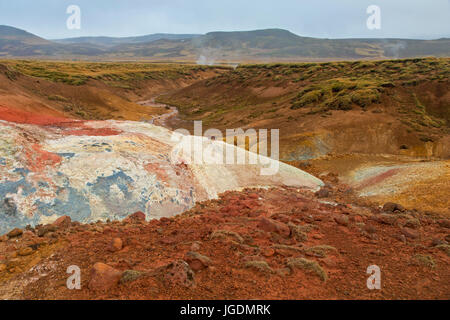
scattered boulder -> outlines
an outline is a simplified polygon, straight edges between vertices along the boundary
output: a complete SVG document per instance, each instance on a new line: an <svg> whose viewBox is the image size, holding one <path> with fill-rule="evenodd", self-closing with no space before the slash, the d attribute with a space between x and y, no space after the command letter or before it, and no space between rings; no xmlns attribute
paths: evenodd
<svg viewBox="0 0 450 320"><path fill-rule="evenodd" d="M349 218L346 216L336 216L334 219L337 224L343 226L348 226L349 222Z"/></svg>
<svg viewBox="0 0 450 320"><path fill-rule="evenodd" d="M146 216L144 212L139 211L130 215L125 219L127 220L136 221L140 221L144 222L146 220Z"/></svg>
<svg viewBox="0 0 450 320"><path fill-rule="evenodd" d="M402 205L395 203L389 202L384 204L383 209L384 212L392 213L399 212L404 212L405 210L405 209Z"/></svg>
<svg viewBox="0 0 450 320"><path fill-rule="evenodd" d="M196 252L187 252L185 256L185 260L189 265L191 269L195 272L208 268L212 263L210 258L200 254Z"/></svg>
<svg viewBox="0 0 450 320"><path fill-rule="evenodd" d="M409 218L404 225L404 226L412 229L416 229L420 228L421 224L419 220L415 218Z"/></svg>
<svg viewBox="0 0 450 320"><path fill-rule="evenodd" d="M191 288L195 286L195 275L187 262L182 260L177 260L164 267L163 268L163 277L164 281L173 286L182 286L187 288Z"/></svg>
<svg viewBox="0 0 450 320"><path fill-rule="evenodd" d="M383 224L390 225L394 225L397 221L397 217L392 215L386 214L382 214L378 216L374 216L374 218L378 223Z"/></svg>
<svg viewBox="0 0 450 320"><path fill-rule="evenodd" d="M436 222L440 225L438 226L440 226L444 228L450 228L450 219L441 219Z"/></svg>
<svg viewBox="0 0 450 320"><path fill-rule="evenodd" d="M37 231L37 235L40 237L42 237L48 233L53 232L57 230L57 227L54 225L43 225L45 226L40 226Z"/></svg>
<svg viewBox="0 0 450 320"><path fill-rule="evenodd" d="M59 217L55 222L54 220L53 225L57 227L57 228L61 228L63 229L67 228L71 226L71 218L68 216L61 216L63 217Z"/></svg>
<svg viewBox="0 0 450 320"><path fill-rule="evenodd" d="M375 231L377 231L375 227L371 225L364 225L363 230L369 234L373 234L377 232Z"/></svg>
<svg viewBox="0 0 450 320"><path fill-rule="evenodd" d="M326 198L330 196L331 194L331 189L327 188L328 187L324 187L322 188L318 191L315 194L316 197L321 198Z"/></svg>
<svg viewBox="0 0 450 320"><path fill-rule="evenodd" d="M433 246L433 247L441 245L446 244L446 241L443 240L438 238L433 238L432 241L431 246Z"/></svg>
<svg viewBox="0 0 450 320"><path fill-rule="evenodd" d="M91 270L91 278L89 284L89 289L94 290L107 290L112 288L119 284L122 274L123 273L119 271L110 266L103 263L96 263Z"/></svg>
<svg viewBox="0 0 450 320"><path fill-rule="evenodd" d="M30 247L27 247L19 249L18 254L20 256L26 256L30 255L35 251Z"/></svg>
<svg viewBox="0 0 450 320"><path fill-rule="evenodd" d="M112 252L116 252L121 250L123 247L123 241L119 238L116 238L112 239L108 247L108 251Z"/></svg>
<svg viewBox="0 0 450 320"><path fill-rule="evenodd" d="M16 228L12 230L7 234L7 235L9 239L21 236L23 233L22 229Z"/></svg>
<svg viewBox="0 0 450 320"><path fill-rule="evenodd" d="M269 247L265 247L264 249L263 247L261 254L265 257L270 257L274 255L275 254L275 250L274 249Z"/></svg>
<svg viewBox="0 0 450 320"><path fill-rule="evenodd" d="M281 235L287 237L290 235L290 228L285 224L281 222L273 220L268 218L263 217L259 220L258 227L259 228L267 232L273 232Z"/></svg>
<svg viewBox="0 0 450 320"><path fill-rule="evenodd" d="M411 239L415 239L419 238L420 235L418 231L415 230L410 228L405 227L401 229L402 234L406 237Z"/></svg>

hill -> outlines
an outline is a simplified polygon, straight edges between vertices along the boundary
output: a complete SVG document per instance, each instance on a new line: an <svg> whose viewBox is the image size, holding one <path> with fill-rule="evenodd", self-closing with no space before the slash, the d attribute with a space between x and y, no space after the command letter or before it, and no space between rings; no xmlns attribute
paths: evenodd
<svg viewBox="0 0 450 320"><path fill-rule="evenodd" d="M156 95L191 84L202 79L208 78L227 69L222 68L191 65L172 64L122 63L52 62L19 60L0 60L0 107L5 107L16 112L20 110L37 114L45 114L50 116L92 120L115 119L140 120L148 120L156 113L161 113L161 108L143 107L135 102L147 100Z"/></svg>
<svg viewBox="0 0 450 320"><path fill-rule="evenodd" d="M182 34L156 34L137 37L116 38L112 37L85 37L50 41L40 38L25 31L11 27L3 26L0 29L0 55L7 57L33 57L66 59L70 58L83 59L143 59L166 60L170 59L194 61L198 61L203 64L210 64L229 61L236 62L246 61L277 60L293 61L310 60L400 58L431 56L442 57L450 56L450 39L424 40L394 39L323 39L302 37L281 29L270 29L250 31L228 32L212 32L204 35Z"/></svg>
<svg viewBox="0 0 450 320"><path fill-rule="evenodd" d="M122 44L151 43L151 42L163 39L170 40L176 40L189 39L201 36L196 34L169 34L159 33L157 34L152 34L143 36L131 37L80 37L74 38L60 39L52 40L55 42L65 44L91 44L101 46L110 47Z"/></svg>
<svg viewBox="0 0 450 320"><path fill-rule="evenodd" d="M450 157L450 107L449 59L408 59L404 60L253 65L242 65L234 70L159 97L156 101L178 107L179 116L168 123L174 128L184 127L192 131L192 120L202 120L204 130L215 128L223 131L230 128L279 129L280 158L320 177L329 173L335 174L357 190L361 196L368 197L380 204L389 201L397 202L409 207L433 211L448 212L448 201L444 194L449 193L449 184L442 178L450 175L449 161Z"/></svg>

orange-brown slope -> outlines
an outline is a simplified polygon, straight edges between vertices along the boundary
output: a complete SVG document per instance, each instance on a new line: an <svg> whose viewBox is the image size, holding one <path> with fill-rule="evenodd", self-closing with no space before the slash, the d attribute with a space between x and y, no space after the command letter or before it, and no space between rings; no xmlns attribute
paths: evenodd
<svg viewBox="0 0 450 320"><path fill-rule="evenodd" d="M174 89L178 89L217 74L214 69L199 69L187 67L183 73L177 69L182 68L176 65L167 66L168 70L176 74L169 77L162 75L158 78L140 78L133 80L120 78L127 73L128 64L112 64L110 68L120 69L119 75L90 75L91 70L98 68L108 73L108 64L72 64L67 62L47 63L37 61L24 63L25 67L19 62L13 61L3 61L0 65L0 106L10 109L51 116L94 120L117 119L138 121L151 119L153 115L164 112L161 108L143 107L137 102ZM129 74L140 74L141 70L129 70ZM68 70L63 73L58 73L58 68ZM55 74L61 78L51 78ZM107 77L117 77L111 80Z"/></svg>

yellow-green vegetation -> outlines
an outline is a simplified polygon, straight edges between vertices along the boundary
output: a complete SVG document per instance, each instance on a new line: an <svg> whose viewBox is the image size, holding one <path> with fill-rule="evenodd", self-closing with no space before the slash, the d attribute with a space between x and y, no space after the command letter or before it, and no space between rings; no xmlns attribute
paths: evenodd
<svg viewBox="0 0 450 320"><path fill-rule="evenodd" d="M226 230L219 230L215 231L211 234L210 239L212 240L216 239L223 240L227 238L232 238L236 240L237 242L242 243L244 242L244 238L243 240L242 236L235 232Z"/></svg>
<svg viewBox="0 0 450 320"><path fill-rule="evenodd" d="M310 260L303 258L291 258L289 259L288 260L287 265L291 270L298 269L311 272L317 275L321 280L325 282L327 279L327 274L321 266L315 261Z"/></svg>
<svg viewBox="0 0 450 320"><path fill-rule="evenodd" d="M413 257L414 261L414 263L419 265L431 268L433 268L437 265L436 264L434 260L430 255L418 254Z"/></svg>
<svg viewBox="0 0 450 320"><path fill-rule="evenodd" d="M263 273L271 273L274 271L270 267L266 261L249 261L244 264L245 268L253 269Z"/></svg>
<svg viewBox="0 0 450 320"><path fill-rule="evenodd" d="M427 114L426 108L419 99L416 94L412 94L415 104L415 109L413 109L413 112L417 115L413 121L413 122L424 127L432 127L439 128L445 125L446 121L445 120L434 117Z"/></svg>
<svg viewBox="0 0 450 320"><path fill-rule="evenodd" d="M157 80L161 79L170 80L190 76L193 71L204 71L214 67L183 64L172 64L136 62L109 63L105 62L100 63L94 62L57 62L45 61L23 60L2 60L0 63L10 66L14 70L27 75L39 78L43 78L55 82L59 82L74 85L81 85L86 84L90 79L100 80L111 86L129 89L133 89L133 85L136 81L147 80Z"/></svg>
<svg viewBox="0 0 450 320"><path fill-rule="evenodd" d="M289 223L288 225L291 231L291 233L296 240L302 242L307 240L307 235L303 227L292 223Z"/></svg>
<svg viewBox="0 0 450 320"><path fill-rule="evenodd" d="M222 119L230 118L239 110L244 110L245 116L241 121L242 124L260 119L273 119L279 110L292 120L297 120L287 108L297 111L299 115L320 113L325 116L329 116L331 110L344 110L376 108L374 114L383 112L382 106L404 103L404 108L399 108L406 122L411 117L417 117L412 126L437 128L446 124L445 118L450 115L444 115L442 109L434 115L429 112L430 108L423 104L412 112L414 101L412 94L418 91L417 86L428 83L448 85L450 74L450 58L419 58L415 59L371 61L358 61L315 63L277 64L252 64L242 65L234 70L216 76L192 87L192 91L188 90L160 97L159 101L177 106L187 119L200 118L214 126Z"/></svg>
<svg viewBox="0 0 450 320"><path fill-rule="evenodd" d="M329 252L337 252L337 249L334 247L327 245L316 245L318 246L311 247L306 249L305 251L307 254L311 254L317 257L323 258L326 257Z"/></svg>
<svg viewBox="0 0 450 320"><path fill-rule="evenodd" d="M444 252L450 257L450 245L446 244L442 244L437 246L436 247L436 248Z"/></svg>
<svg viewBox="0 0 450 320"><path fill-rule="evenodd" d="M67 102L70 101L66 98L62 96L58 95L50 95L49 97L48 95L48 100L55 101L63 102Z"/></svg>
<svg viewBox="0 0 450 320"><path fill-rule="evenodd" d="M292 251L302 253L304 252L303 248L289 245L277 244L272 245L274 246L270 246L274 249L289 251Z"/></svg>

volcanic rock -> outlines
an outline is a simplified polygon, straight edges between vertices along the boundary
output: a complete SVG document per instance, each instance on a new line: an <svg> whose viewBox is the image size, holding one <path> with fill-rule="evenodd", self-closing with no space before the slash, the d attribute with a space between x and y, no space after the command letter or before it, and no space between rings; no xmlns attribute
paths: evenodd
<svg viewBox="0 0 450 320"><path fill-rule="evenodd" d="M22 229L16 228L12 230L7 234L8 238L14 238L22 235L23 233Z"/></svg>
<svg viewBox="0 0 450 320"><path fill-rule="evenodd" d="M185 256L185 260L189 265L191 269L195 272L202 270L208 267L212 263L210 258L207 257L196 252L187 252Z"/></svg>
<svg viewBox="0 0 450 320"><path fill-rule="evenodd" d="M37 235L40 237L42 237L48 233L53 232L57 230L57 227L54 225L45 225L38 228Z"/></svg>
<svg viewBox="0 0 450 320"><path fill-rule="evenodd" d="M127 220L136 221L142 221L142 222L146 220L146 216L144 212L139 211L130 215L126 218Z"/></svg>
<svg viewBox="0 0 450 320"><path fill-rule="evenodd" d="M287 237L290 235L290 230L289 226L281 222L271 219L263 217L259 219L258 227L262 230L268 232L273 232L281 235Z"/></svg>
<svg viewBox="0 0 450 320"><path fill-rule="evenodd" d="M71 218L68 216L61 216L63 217L59 217L55 222L54 220L53 225L59 228L65 229L66 228L70 227L71 223Z"/></svg>
<svg viewBox="0 0 450 320"><path fill-rule="evenodd" d="M195 275L193 271L187 262L182 260L177 260L162 268L163 276L164 281L173 286L180 286L188 288L191 288L195 286Z"/></svg>
<svg viewBox="0 0 450 320"><path fill-rule="evenodd" d="M396 203L388 202L389 203L385 203L383 207L383 211L391 213L393 213L397 211L400 212L404 212L405 210L405 208L401 205Z"/></svg>
<svg viewBox="0 0 450 320"><path fill-rule="evenodd" d="M410 228L406 228L406 227L401 229L402 234L404 235L408 238L415 239L419 238L420 235L419 232Z"/></svg>
<svg viewBox="0 0 450 320"><path fill-rule="evenodd" d="M450 219L441 219L436 222L440 225L439 226L446 228L450 228Z"/></svg>
<svg viewBox="0 0 450 320"><path fill-rule="evenodd" d="M344 216L336 216L334 219L337 224L343 226L348 226L349 222L349 221L348 217Z"/></svg>
<svg viewBox="0 0 450 320"><path fill-rule="evenodd" d="M18 255L21 256L26 256L30 255L35 251L30 247L24 247L26 248L22 248L18 251Z"/></svg>
<svg viewBox="0 0 450 320"><path fill-rule="evenodd" d="M106 290L110 289L118 284L121 278L122 274L120 271L115 269L110 266L103 263L96 263L91 270L91 276L89 284L89 289L94 290Z"/></svg>
<svg viewBox="0 0 450 320"><path fill-rule="evenodd" d="M113 252L120 251L123 247L123 243L122 239L118 238L113 238L108 248L108 251Z"/></svg>

